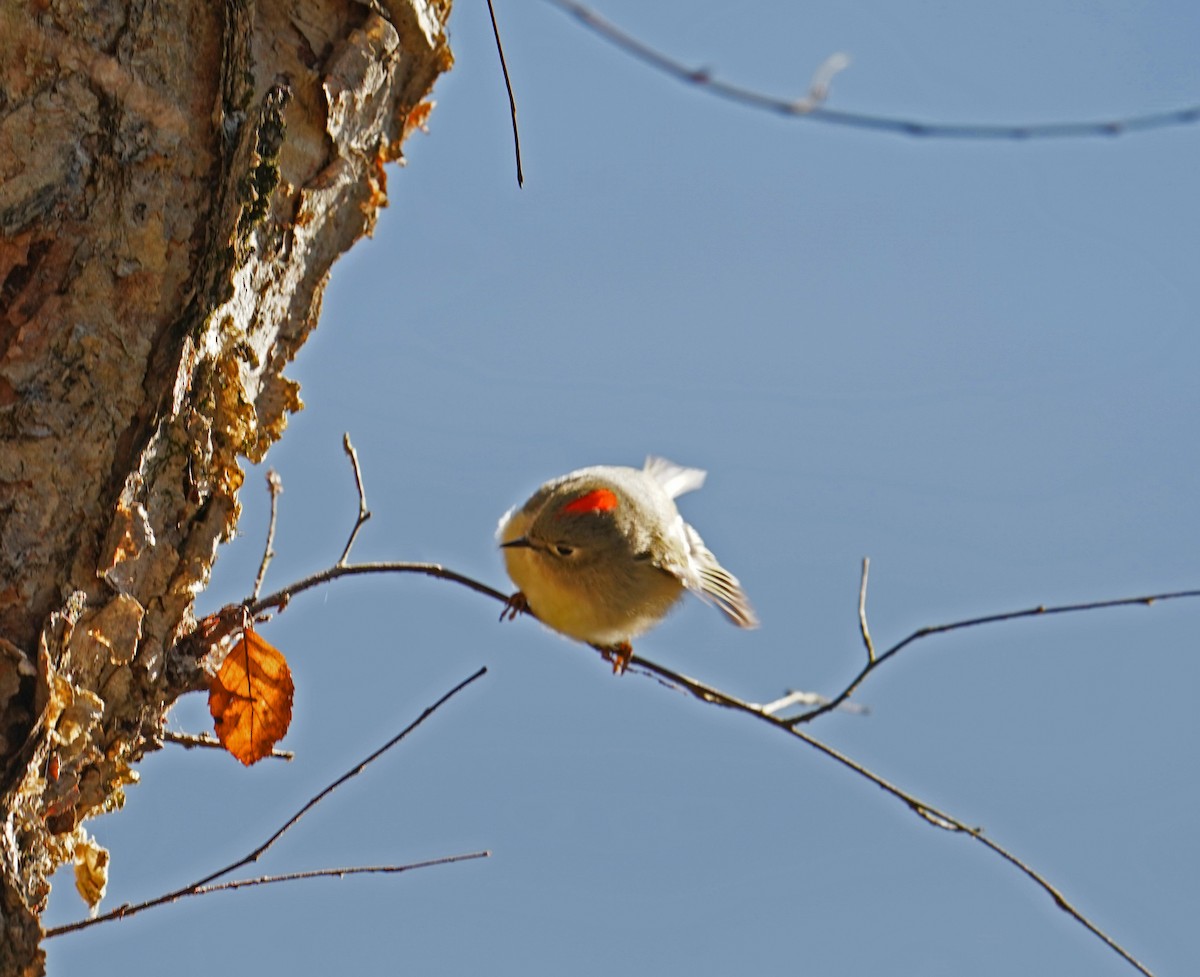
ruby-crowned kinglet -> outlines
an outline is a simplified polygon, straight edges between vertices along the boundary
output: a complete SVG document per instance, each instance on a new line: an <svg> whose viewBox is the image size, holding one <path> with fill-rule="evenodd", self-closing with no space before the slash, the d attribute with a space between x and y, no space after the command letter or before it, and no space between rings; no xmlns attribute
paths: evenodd
<svg viewBox="0 0 1200 977"><path fill-rule="evenodd" d="M655 626L687 590L716 605L736 626L753 629L759 623L736 578L721 566L694 529L681 518L673 499L702 486L706 472L682 467L664 459L649 456L642 471L627 467L599 466L582 469L543 484L523 506L512 508L501 520L497 532L509 575L520 590L509 599L508 617L527 609L553 630L604 649L616 672L622 671L633 651L628 641Z"/></svg>

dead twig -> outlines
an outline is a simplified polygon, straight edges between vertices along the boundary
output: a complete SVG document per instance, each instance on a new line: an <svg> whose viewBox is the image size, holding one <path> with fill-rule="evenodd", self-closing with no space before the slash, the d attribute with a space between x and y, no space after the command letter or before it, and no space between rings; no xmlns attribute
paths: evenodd
<svg viewBox="0 0 1200 977"><path fill-rule="evenodd" d="M169 742L187 749L208 748L225 751L225 746L216 738L208 734L192 734L169 731L165 731L162 735L163 742ZM272 750L269 756L278 759L282 759L289 762L295 758L295 754L290 751L281 750L276 748Z"/></svg>
<svg viewBox="0 0 1200 977"><path fill-rule="evenodd" d="M523 173L517 116L517 109L494 8L492 0L487 0L488 8L492 27L506 88L509 103L516 161L516 174L519 187L523 187Z"/></svg>

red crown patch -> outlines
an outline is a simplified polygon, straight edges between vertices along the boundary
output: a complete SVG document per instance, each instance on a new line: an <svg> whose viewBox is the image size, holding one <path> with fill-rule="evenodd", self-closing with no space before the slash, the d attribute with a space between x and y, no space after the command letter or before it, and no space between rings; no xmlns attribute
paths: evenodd
<svg viewBox="0 0 1200 977"><path fill-rule="evenodd" d="M573 500L563 507L560 514L584 514L596 512L610 511L618 507L619 501L615 493L608 489L597 489L586 493Z"/></svg>

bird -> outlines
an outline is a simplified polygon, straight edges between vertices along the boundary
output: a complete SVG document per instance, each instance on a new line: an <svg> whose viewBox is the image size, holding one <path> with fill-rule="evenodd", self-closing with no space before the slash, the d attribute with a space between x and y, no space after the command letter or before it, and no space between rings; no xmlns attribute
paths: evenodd
<svg viewBox="0 0 1200 977"><path fill-rule="evenodd" d="M590 466L546 482L524 503L509 510L499 521L497 536L509 576L519 589L508 600L502 618L512 619L527 611L552 630L600 649L619 675L633 656L631 640L657 625L688 590L717 607L732 623L742 628L755 628L760 623L737 578L723 567L704 543L698 532L681 517L674 499L703 485L707 473L650 455L641 469L619 466Z"/></svg>

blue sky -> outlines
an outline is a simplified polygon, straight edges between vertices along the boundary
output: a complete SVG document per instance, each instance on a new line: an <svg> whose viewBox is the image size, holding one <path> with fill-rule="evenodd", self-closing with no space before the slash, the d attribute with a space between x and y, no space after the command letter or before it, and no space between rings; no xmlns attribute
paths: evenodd
<svg viewBox="0 0 1200 977"><path fill-rule="evenodd" d="M507 107L483 3L458 3L450 28L458 65L438 84L430 134L413 137L376 234L334 268L320 327L291 369L308 404L267 459L285 482L270 589L336 560L358 505L339 439L348 430L360 452L372 516L354 549L357 559L433 560L507 589L492 535L499 515L547 478L590 463L637 464L650 452L710 471L708 484L680 507L751 595L764 626L743 634L694 599L637 644L638 653L757 702L796 688L833 693L862 663L855 611L861 557L871 556L870 621L881 647L924 625L1019 608L1198 587L1200 224L1196 126L1111 139L1027 143L919 141L780 118L721 102L626 59L548 4L500 2L498 10L519 103L527 187L515 188ZM51 972L149 972L169 957L176 977L214 973L629 974L1004 975L1134 973L1018 874L976 844L933 828L864 782L756 722L697 703L636 675L614 679L594 654L526 621L499 625L494 603L437 580L379 578L342 582L299 598L262 633L290 657L297 685L292 762L244 769L224 755L169 750L146 760L123 813L92 824L113 857L108 905L149 897L240 857L309 797L482 664L490 671L398 749L319 807L273 849L260 871L403 861L489 848L491 859L390 878L326 881L198 899L48 944ZM916 644L871 678L857 696L872 714L827 716L809 732L974 826L1031 864L1159 975L1195 969L1194 908L1200 904L1196 601L974 629ZM1200 94L1200 7L1190 3L798 4L604 0L596 9L648 42L742 84L799 96L824 58L844 50L854 62L834 83L831 107L944 122L1029 122L1109 118L1190 105ZM260 555L268 507L260 469L248 475L241 537L223 551L202 611L246 595ZM57 877L48 924L83 914L66 874ZM208 711L199 696L176 710L176 729L205 729Z"/></svg>

